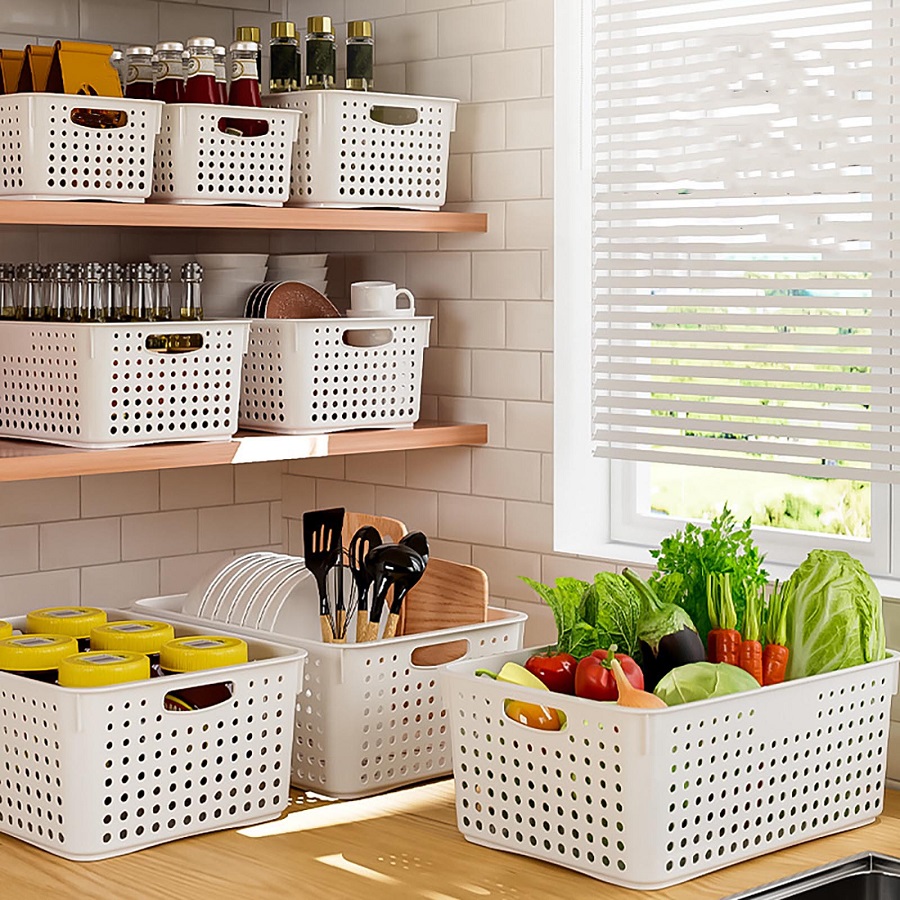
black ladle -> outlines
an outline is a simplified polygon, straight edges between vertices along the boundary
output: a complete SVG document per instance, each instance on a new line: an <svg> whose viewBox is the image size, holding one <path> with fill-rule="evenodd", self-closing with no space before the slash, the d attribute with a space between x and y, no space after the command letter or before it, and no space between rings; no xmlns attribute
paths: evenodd
<svg viewBox="0 0 900 900"><path fill-rule="evenodd" d="M399 542L399 544L408 547L416 552L420 555L427 567L429 556L429 544L426 535L420 531L414 531L406 534Z"/></svg>
<svg viewBox="0 0 900 900"><path fill-rule="evenodd" d="M348 550L349 566L355 583L357 596L356 607L356 639L357 643L365 641L368 623L368 592L373 580L365 565L366 555L373 549L382 544L382 539L378 530L372 526L361 526L352 537Z"/></svg>
<svg viewBox="0 0 900 900"><path fill-rule="evenodd" d="M382 544L369 552L366 557L365 564L375 583L375 589L370 610L366 639L370 641L377 639L381 616L388 591L394 587L394 597L391 607L391 612L385 630L384 638L394 636L403 599L410 589L418 582L425 570L425 562L419 553L409 547L399 544Z"/></svg>

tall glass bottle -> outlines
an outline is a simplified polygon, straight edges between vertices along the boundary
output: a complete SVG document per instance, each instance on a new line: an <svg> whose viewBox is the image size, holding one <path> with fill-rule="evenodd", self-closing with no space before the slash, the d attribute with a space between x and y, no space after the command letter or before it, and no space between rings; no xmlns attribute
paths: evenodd
<svg viewBox="0 0 900 900"><path fill-rule="evenodd" d="M103 275L104 297L104 320L109 322L120 320L123 303L123 287L124 271L122 266L116 262L109 262L104 267Z"/></svg>
<svg viewBox="0 0 900 900"><path fill-rule="evenodd" d="M16 295L16 267L12 264L0 264L0 318L7 319L13 319L20 318Z"/></svg>
<svg viewBox="0 0 900 900"><path fill-rule="evenodd" d="M17 266L16 275L19 286L19 306L21 310L21 317L27 320L39 320L44 317L43 280L43 267L36 263L24 263Z"/></svg>
<svg viewBox="0 0 900 900"><path fill-rule="evenodd" d="M336 54L335 37L331 18L327 16L308 17L308 26L306 40L306 75L305 84L307 88L316 89L333 88L335 84L336 68Z"/></svg>
<svg viewBox="0 0 900 900"><path fill-rule="evenodd" d="M52 263L47 267L48 295L45 317L49 320L65 322L71 322L74 317L73 276L73 268L71 264L63 262Z"/></svg>
<svg viewBox="0 0 900 900"><path fill-rule="evenodd" d="M346 88L350 90L370 91L374 89L374 42L372 21L350 21L347 26L346 61L347 68L346 79Z"/></svg>
<svg viewBox="0 0 900 900"><path fill-rule="evenodd" d="M146 46L132 46L127 49L125 54L126 62L126 76L125 97L133 99L153 99L153 79L154 75L152 62L153 48Z"/></svg>
<svg viewBox="0 0 900 900"><path fill-rule="evenodd" d="M126 77L125 57L123 52L119 50L113 50L110 57L110 62L119 77L119 82L122 90L123 96L125 95Z"/></svg>
<svg viewBox="0 0 900 900"><path fill-rule="evenodd" d="M80 275L83 286L79 311L79 317L81 322L101 322L105 320L105 300L103 286L104 266L98 262L87 262L81 268Z"/></svg>
<svg viewBox="0 0 900 900"><path fill-rule="evenodd" d="M198 262L188 262L183 265L181 270L182 292L182 297L180 317L183 320L201 320L203 317L201 288L203 276L203 268Z"/></svg>
<svg viewBox="0 0 900 900"><path fill-rule="evenodd" d="M153 263L142 262L135 265L131 304L131 320L136 321L148 321L152 319L154 307L154 283L155 275Z"/></svg>
<svg viewBox="0 0 900 900"><path fill-rule="evenodd" d="M171 268L166 262L157 264L151 264L153 276L152 287L152 304L149 317L154 321L167 321L171 319L170 291L169 286L171 275Z"/></svg>
<svg viewBox="0 0 900 900"><path fill-rule="evenodd" d="M300 88L300 67L299 46L294 22L278 21L271 24L270 55L270 92L277 93L295 91Z"/></svg>
<svg viewBox="0 0 900 900"><path fill-rule="evenodd" d="M191 37L186 44L189 55L187 73L187 81L185 91L185 102L192 103L202 103L219 105L220 101L216 82L214 49L216 44L214 39L205 37Z"/></svg>
<svg viewBox="0 0 900 900"><path fill-rule="evenodd" d="M158 61L156 67L156 76L154 88L154 99L170 103L180 103L184 101L185 88L182 55L184 51L183 43L173 41L156 44L156 54Z"/></svg>

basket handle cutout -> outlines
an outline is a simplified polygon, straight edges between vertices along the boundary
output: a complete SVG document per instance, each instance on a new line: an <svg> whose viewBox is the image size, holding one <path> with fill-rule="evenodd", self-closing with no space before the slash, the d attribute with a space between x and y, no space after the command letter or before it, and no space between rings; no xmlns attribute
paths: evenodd
<svg viewBox="0 0 900 900"><path fill-rule="evenodd" d="M411 654L411 665L424 668L435 667L458 660L466 656L469 651L469 641L465 639L457 640L417 647Z"/></svg>
<svg viewBox="0 0 900 900"><path fill-rule="evenodd" d="M566 728L567 718L563 711L548 705L532 703L515 699L508 698L503 701L504 714L506 718L526 728L534 730L559 732Z"/></svg>
<svg viewBox="0 0 900 900"><path fill-rule="evenodd" d="M219 118L217 125L218 131L231 137L244 138L257 138L267 135L270 130L270 124L266 119L236 118Z"/></svg>
<svg viewBox="0 0 900 900"><path fill-rule="evenodd" d="M183 688L167 693L163 699L163 706L166 711L178 713L201 711L231 702L234 691L234 683L229 681Z"/></svg>
<svg viewBox="0 0 900 900"><path fill-rule="evenodd" d="M375 105L370 110L370 118L377 123L390 126L406 126L414 124L418 121L418 109L409 107L400 107Z"/></svg>
<svg viewBox="0 0 900 900"><path fill-rule="evenodd" d="M348 346L370 348L388 346L394 339L394 331L390 328L368 328L360 329L347 329L342 336L342 343Z"/></svg>
<svg viewBox="0 0 900 900"><path fill-rule="evenodd" d="M175 333L171 334L162 334L148 335L145 341L145 349L154 352L172 354L191 352L201 349L204 345L204 337L202 333Z"/></svg>
<svg viewBox="0 0 900 900"><path fill-rule="evenodd" d="M125 127L129 121L128 113L124 111L98 108L76 107L71 110L69 116L71 121L78 126L94 129L119 129Z"/></svg>

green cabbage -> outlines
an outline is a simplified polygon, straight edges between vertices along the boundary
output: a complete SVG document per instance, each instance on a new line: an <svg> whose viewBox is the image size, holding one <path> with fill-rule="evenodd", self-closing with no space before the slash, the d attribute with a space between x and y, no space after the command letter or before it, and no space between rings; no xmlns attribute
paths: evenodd
<svg viewBox="0 0 900 900"><path fill-rule="evenodd" d="M792 575L787 585L787 646L789 650L787 678L794 679L854 666L885 658L885 636L881 597L874 583L859 561L842 551L813 550Z"/></svg>
<svg viewBox="0 0 900 900"><path fill-rule="evenodd" d="M697 662L677 667L668 672L659 682L653 692L669 706L673 706L757 689L761 686L751 674L735 666L724 663Z"/></svg>

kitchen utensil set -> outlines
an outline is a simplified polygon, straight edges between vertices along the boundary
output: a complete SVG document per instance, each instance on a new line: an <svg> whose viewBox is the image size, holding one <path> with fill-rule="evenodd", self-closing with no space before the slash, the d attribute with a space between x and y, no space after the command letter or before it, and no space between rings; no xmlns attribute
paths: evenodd
<svg viewBox="0 0 900 900"><path fill-rule="evenodd" d="M326 642L346 642L349 620L356 614L356 642L377 641L383 612L391 588L393 593L382 639L395 637L404 599L424 574L429 554L427 537L421 532L408 533L397 543L383 543L378 529L371 525L363 525L353 534L346 552L341 547L341 533L346 512L341 508L304 512L303 519L304 553L307 567L315 578L318 586L319 610L322 638ZM345 552L353 581L353 588L349 604L344 604L343 585L343 556ZM328 574L336 569L335 600L333 608L328 595ZM369 591L374 585L371 607L369 603Z"/></svg>

